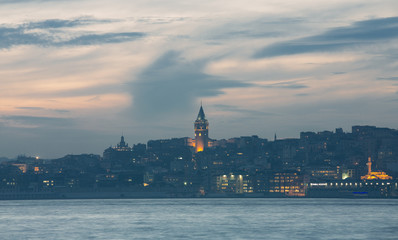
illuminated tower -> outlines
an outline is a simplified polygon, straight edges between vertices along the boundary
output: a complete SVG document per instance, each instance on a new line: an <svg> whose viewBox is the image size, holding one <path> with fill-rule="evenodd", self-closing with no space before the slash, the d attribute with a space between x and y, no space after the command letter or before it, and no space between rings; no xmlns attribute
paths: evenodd
<svg viewBox="0 0 398 240"><path fill-rule="evenodd" d="M372 162L371 161L371 156L370 158L369 156L367 165L368 167L368 175L371 175L372 170L371 172L372 167L371 169Z"/></svg>
<svg viewBox="0 0 398 240"><path fill-rule="evenodd" d="M201 105L197 118L194 124L195 138L195 152L200 152L204 150L204 149L208 147L209 138L208 135L208 128L209 124L205 117L204 111L203 110L202 105Z"/></svg>

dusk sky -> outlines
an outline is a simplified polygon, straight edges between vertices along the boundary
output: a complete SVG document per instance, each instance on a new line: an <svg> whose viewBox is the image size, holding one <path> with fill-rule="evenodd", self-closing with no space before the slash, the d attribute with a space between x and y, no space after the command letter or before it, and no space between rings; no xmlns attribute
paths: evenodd
<svg viewBox="0 0 398 240"><path fill-rule="evenodd" d="M398 0L266 1L194 1L112 0L46 1L0 0L0 157L15 157L20 154L45 158L55 158L70 154L92 153L101 155L104 149L119 142L122 132L128 144L145 143L151 139L162 139L176 137L193 137L193 123L198 113L201 101L210 127L209 138L218 139L254 135L272 140L275 132L279 138L298 138L301 131L332 131L340 127L350 133L352 125L371 125L398 129Z"/></svg>

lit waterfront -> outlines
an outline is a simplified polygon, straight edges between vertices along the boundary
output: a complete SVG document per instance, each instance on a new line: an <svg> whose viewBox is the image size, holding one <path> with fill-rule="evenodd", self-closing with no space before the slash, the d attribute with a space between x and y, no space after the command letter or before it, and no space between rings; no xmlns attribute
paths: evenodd
<svg viewBox="0 0 398 240"><path fill-rule="evenodd" d="M396 225L398 221L398 199L392 199L120 199L118 200L37 200L15 201L0 201L0 230L2 234L2 239L211 239L369 239L396 239L398 232Z"/></svg>

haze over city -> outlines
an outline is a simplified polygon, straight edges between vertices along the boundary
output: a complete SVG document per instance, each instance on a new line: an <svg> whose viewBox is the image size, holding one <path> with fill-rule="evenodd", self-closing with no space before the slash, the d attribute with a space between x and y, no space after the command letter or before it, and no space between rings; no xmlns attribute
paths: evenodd
<svg viewBox="0 0 398 240"><path fill-rule="evenodd" d="M202 101L211 130L209 138L219 139L253 134L272 139L275 133L280 138L297 137L301 131L333 130L340 127L347 131L354 125L372 125L397 129L398 105L398 30L397 1L300 1L253 1L246 3L239 1L202 1L198 2L164 1L50 1L5 1L0 1L0 156L11 157L23 154L47 158L58 157L71 153L102 153L103 149L117 142L122 132L129 144L144 143L151 139L193 136L193 124Z"/></svg>

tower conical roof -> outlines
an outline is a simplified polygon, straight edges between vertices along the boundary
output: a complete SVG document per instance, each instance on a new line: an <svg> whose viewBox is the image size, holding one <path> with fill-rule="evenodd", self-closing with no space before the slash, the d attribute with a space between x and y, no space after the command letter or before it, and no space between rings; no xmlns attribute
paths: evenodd
<svg viewBox="0 0 398 240"><path fill-rule="evenodd" d="M205 116L202 106L201 106L196 120L206 120L205 117Z"/></svg>

